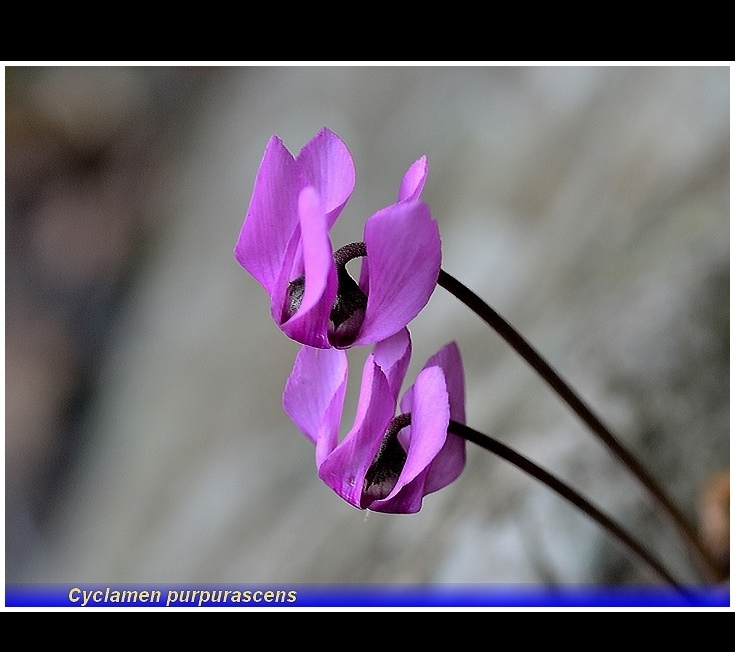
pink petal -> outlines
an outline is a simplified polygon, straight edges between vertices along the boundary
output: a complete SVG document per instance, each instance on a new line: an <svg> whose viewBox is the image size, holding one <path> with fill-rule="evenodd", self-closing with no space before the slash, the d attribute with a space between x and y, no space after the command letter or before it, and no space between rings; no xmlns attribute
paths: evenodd
<svg viewBox="0 0 735 652"><path fill-rule="evenodd" d="M327 333L330 313L336 294L337 281L325 213L320 196L314 188L308 186L300 193L298 206L300 219L301 241L303 248L303 274L305 278L305 289L301 305L293 316L280 326L283 332L291 338L303 344L320 348L330 348ZM298 267L294 267L286 260L285 265L279 278L277 292L273 292L272 313L275 320L280 322L280 312L286 300L288 281L296 278L301 275Z"/></svg>
<svg viewBox="0 0 735 652"><path fill-rule="evenodd" d="M455 342L450 342L428 360L424 368L436 365L442 368L446 381L450 404L450 411L451 419L461 423L465 423L465 385L462 358L459 348Z"/></svg>
<svg viewBox="0 0 735 652"><path fill-rule="evenodd" d="M455 342L451 342L428 360L424 368L439 366L444 372L449 398L451 419L461 423L465 423L465 393L463 368L460 351ZM448 433L445 444L431 465L425 482L424 493L428 494L441 489L457 479L464 467L466 459L466 440ZM401 402L401 412L412 412L413 388L411 386L404 396Z"/></svg>
<svg viewBox="0 0 735 652"><path fill-rule="evenodd" d="M439 366L432 366L422 371L418 376L414 385L412 419L411 426L403 430L399 436L399 440L406 443L407 455L406 461L394 488L386 498L373 502L368 508L374 511L389 511L395 513L411 513L419 511L425 491L424 484L428 469L445 443L449 418L449 401L443 372Z"/></svg>
<svg viewBox="0 0 735 652"><path fill-rule="evenodd" d="M424 496L429 494L445 487L453 482L462 474L466 461L466 440L453 434L449 433L443 446L429 468L424 487Z"/></svg>
<svg viewBox="0 0 735 652"><path fill-rule="evenodd" d="M319 477L347 502L358 508L364 508L361 503L365 476L376 454L389 423L394 415L395 405L387 379L376 364L369 359L366 363L366 371L363 375L363 383L361 389L360 402L366 406L362 412L362 416L345 438L326 458L319 467Z"/></svg>
<svg viewBox="0 0 735 652"><path fill-rule="evenodd" d="M379 342L375 345L373 354L375 361L387 378L393 397L394 404L397 404L398 396L406 374L411 355L411 341L409 332L407 328L403 328L395 334L388 338Z"/></svg>
<svg viewBox="0 0 735 652"><path fill-rule="evenodd" d="M404 176L399 190L398 197L398 201L406 201L418 199L425 184L428 173L428 164L426 156L423 156L413 163Z"/></svg>
<svg viewBox="0 0 735 652"><path fill-rule="evenodd" d="M436 285L441 263L441 245L437 223L431 217L428 206L419 200L395 204L382 210L370 217L366 223L364 237L368 253L363 262L360 285L367 294L368 300L363 326L353 345L361 345L380 341L394 334L408 324L426 304Z"/></svg>
<svg viewBox="0 0 735 652"><path fill-rule="evenodd" d="M376 365L386 378L394 406L396 405L399 393L410 361L411 351L411 341L408 329L403 329L391 337L376 344L364 364L361 387L366 388L372 384ZM355 428L360 425L370 404L371 393L361 391L356 412Z"/></svg>
<svg viewBox="0 0 735 652"><path fill-rule="evenodd" d="M303 185L310 185L316 188L323 200L327 217L327 229L331 228L353 191L355 182L355 171L351 154L342 140L335 134L325 127L320 130L302 149L297 157L298 170L301 175Z"/></svg>
<svg viewBox="0 0 735 652"><path fill-rule="evenodd" d="M251 199L236 245L234 254L239 263L260 282L268 293L272 291L282 265L282 258L288 242L298 225L297 199L300 182L294 159L281 140L273 135L267 146L257 174Z"/></svg>
<svg viewBox="0 0 735 652"><path fill-rule="evenodd" d="M335 349L319 349L303 346L297 355L294 366L283 393L283 408L297 426L316 446L317 468L337 444L347 381L348 366L346 352Z"/></svg>

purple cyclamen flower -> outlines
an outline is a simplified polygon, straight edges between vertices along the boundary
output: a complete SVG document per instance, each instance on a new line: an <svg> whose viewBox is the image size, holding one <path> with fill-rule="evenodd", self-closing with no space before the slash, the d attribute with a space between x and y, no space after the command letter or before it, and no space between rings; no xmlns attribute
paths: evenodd
<svg viewBox="0 0 735 652"><path fill-rule="evenodd" d="M441 248L438 227L427 205L419 199L427 174L426 156L418 159L405 174L399 189L398 202L373 214L364 225L364 242L346 246L334 255L329 232L351 195L355 180L354 163L344 143L330 130L324 128L294 157L275 135L269 141L257 174L250 203L234 252L238 262L261 283L270 296L272 317L286 335L303 344L318 348L345 347L374 343L393 335L411 321L426 304L436 284L441 262ZM358 285L344 267L350 259L364 256Z"/></svg>
<svg viewBox="0 0 735 652"><path fill-rule="evenodd" d="M339 349L319 350L302 346L284 392L284 409L297 426L316 446L316 461L319 477L341 497L356 508L389 513L413 513L420 510L423 497L448 485L459 476L465 465L465 440L447 432L450 419L464 424L464 377L459 349L455 343L448 344L430 359L400 401L400 414L396 416L398 397L410 360L411 346L408 330L404 328L393 336L376 344L365 363L355 422L348 434L339 442L339 431L347 381L347 354Z"/></svg>

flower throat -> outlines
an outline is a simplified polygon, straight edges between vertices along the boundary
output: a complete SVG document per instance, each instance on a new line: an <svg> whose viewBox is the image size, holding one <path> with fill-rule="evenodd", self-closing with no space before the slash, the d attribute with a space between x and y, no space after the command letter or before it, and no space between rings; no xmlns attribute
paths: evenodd
<svg viewBox="0 0 735 652"><path fill-rule="evenodd" d="M336 296L330 314L330 325L328 336L330 344L337 348L347 348L355 341L363 322L368 298L350 275L346 268L347 263L356 258L367 256L367 250L364 242L357 242L343 246L333 254L337 275L338 286ZM286 295L281 320L283 324L297 312L302 302L305 290L305 278L302 276L290 282Z"/></svg>

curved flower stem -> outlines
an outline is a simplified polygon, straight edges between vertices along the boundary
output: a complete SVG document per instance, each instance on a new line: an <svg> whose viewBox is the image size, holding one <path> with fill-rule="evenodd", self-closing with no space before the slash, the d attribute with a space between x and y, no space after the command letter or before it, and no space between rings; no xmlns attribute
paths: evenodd
<svg viewBox="0 0 735 652"><path fill-rule="evenodd" d="M686 597L690 597L688 593L656 559L627 533L623 528L565 483L519 453L498 441L463 424L450 420L448 432L467 440L501 457L541 482L571 503L592 519L617 540L631 553L646 565L657 576L676 589Z"/></svg>
<svg viewBox="0 0 735 652"><path fill-rule="evenodd" d="M501 316L474 293L461 283L442 269L439 273L438 283L473 311L501 336L547 383L568 406L572 409L601 441L615 454L640 482L673 522L692 556L709 581L718 582L724 579L723 574L712 557L702 545L693 528L663 489L642 464L616 438L611 432L560 376L520 334Z"/></svg>

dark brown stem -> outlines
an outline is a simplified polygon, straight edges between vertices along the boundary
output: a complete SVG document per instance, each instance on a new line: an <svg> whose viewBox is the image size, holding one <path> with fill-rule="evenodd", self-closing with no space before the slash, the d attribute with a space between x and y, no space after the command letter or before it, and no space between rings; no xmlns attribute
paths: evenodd
<svg viewBox="0 0 735 652"><path fill-rule="evenodd" d="M658 578L662 579L686 597L691 597L683 587L672 576L661 563L657 560L641 545L636 541L620 526L565 483L519 453L498 441L467 426L452 420L449 424L448 432L467 440L499 456L544 484L572 504L597 523L640 561L644 563Z"/></svg>
<svg viewBox="0 0 735 652"><path fill-rule="evenodd" d="M356 258L366 256L367 254L366 244L363 242L356 242L345 245L333 253L333 258L338 268L343 267L350 261Z"/></svg>
<svg viewBox="0 0 735 652"><path fill-rule="evenodd" d="M671 520L679 532L692 557L710 582L719 582L724 580L723 573L707 550L702 545L693 528L660 485L634 455L625 448L612 433L559 375L521 335L501 316L474 293L442 269L439 274L438 283L473 311L501 336L548 384L556 393L582 420L589 428L633 474Z"/></svg>

